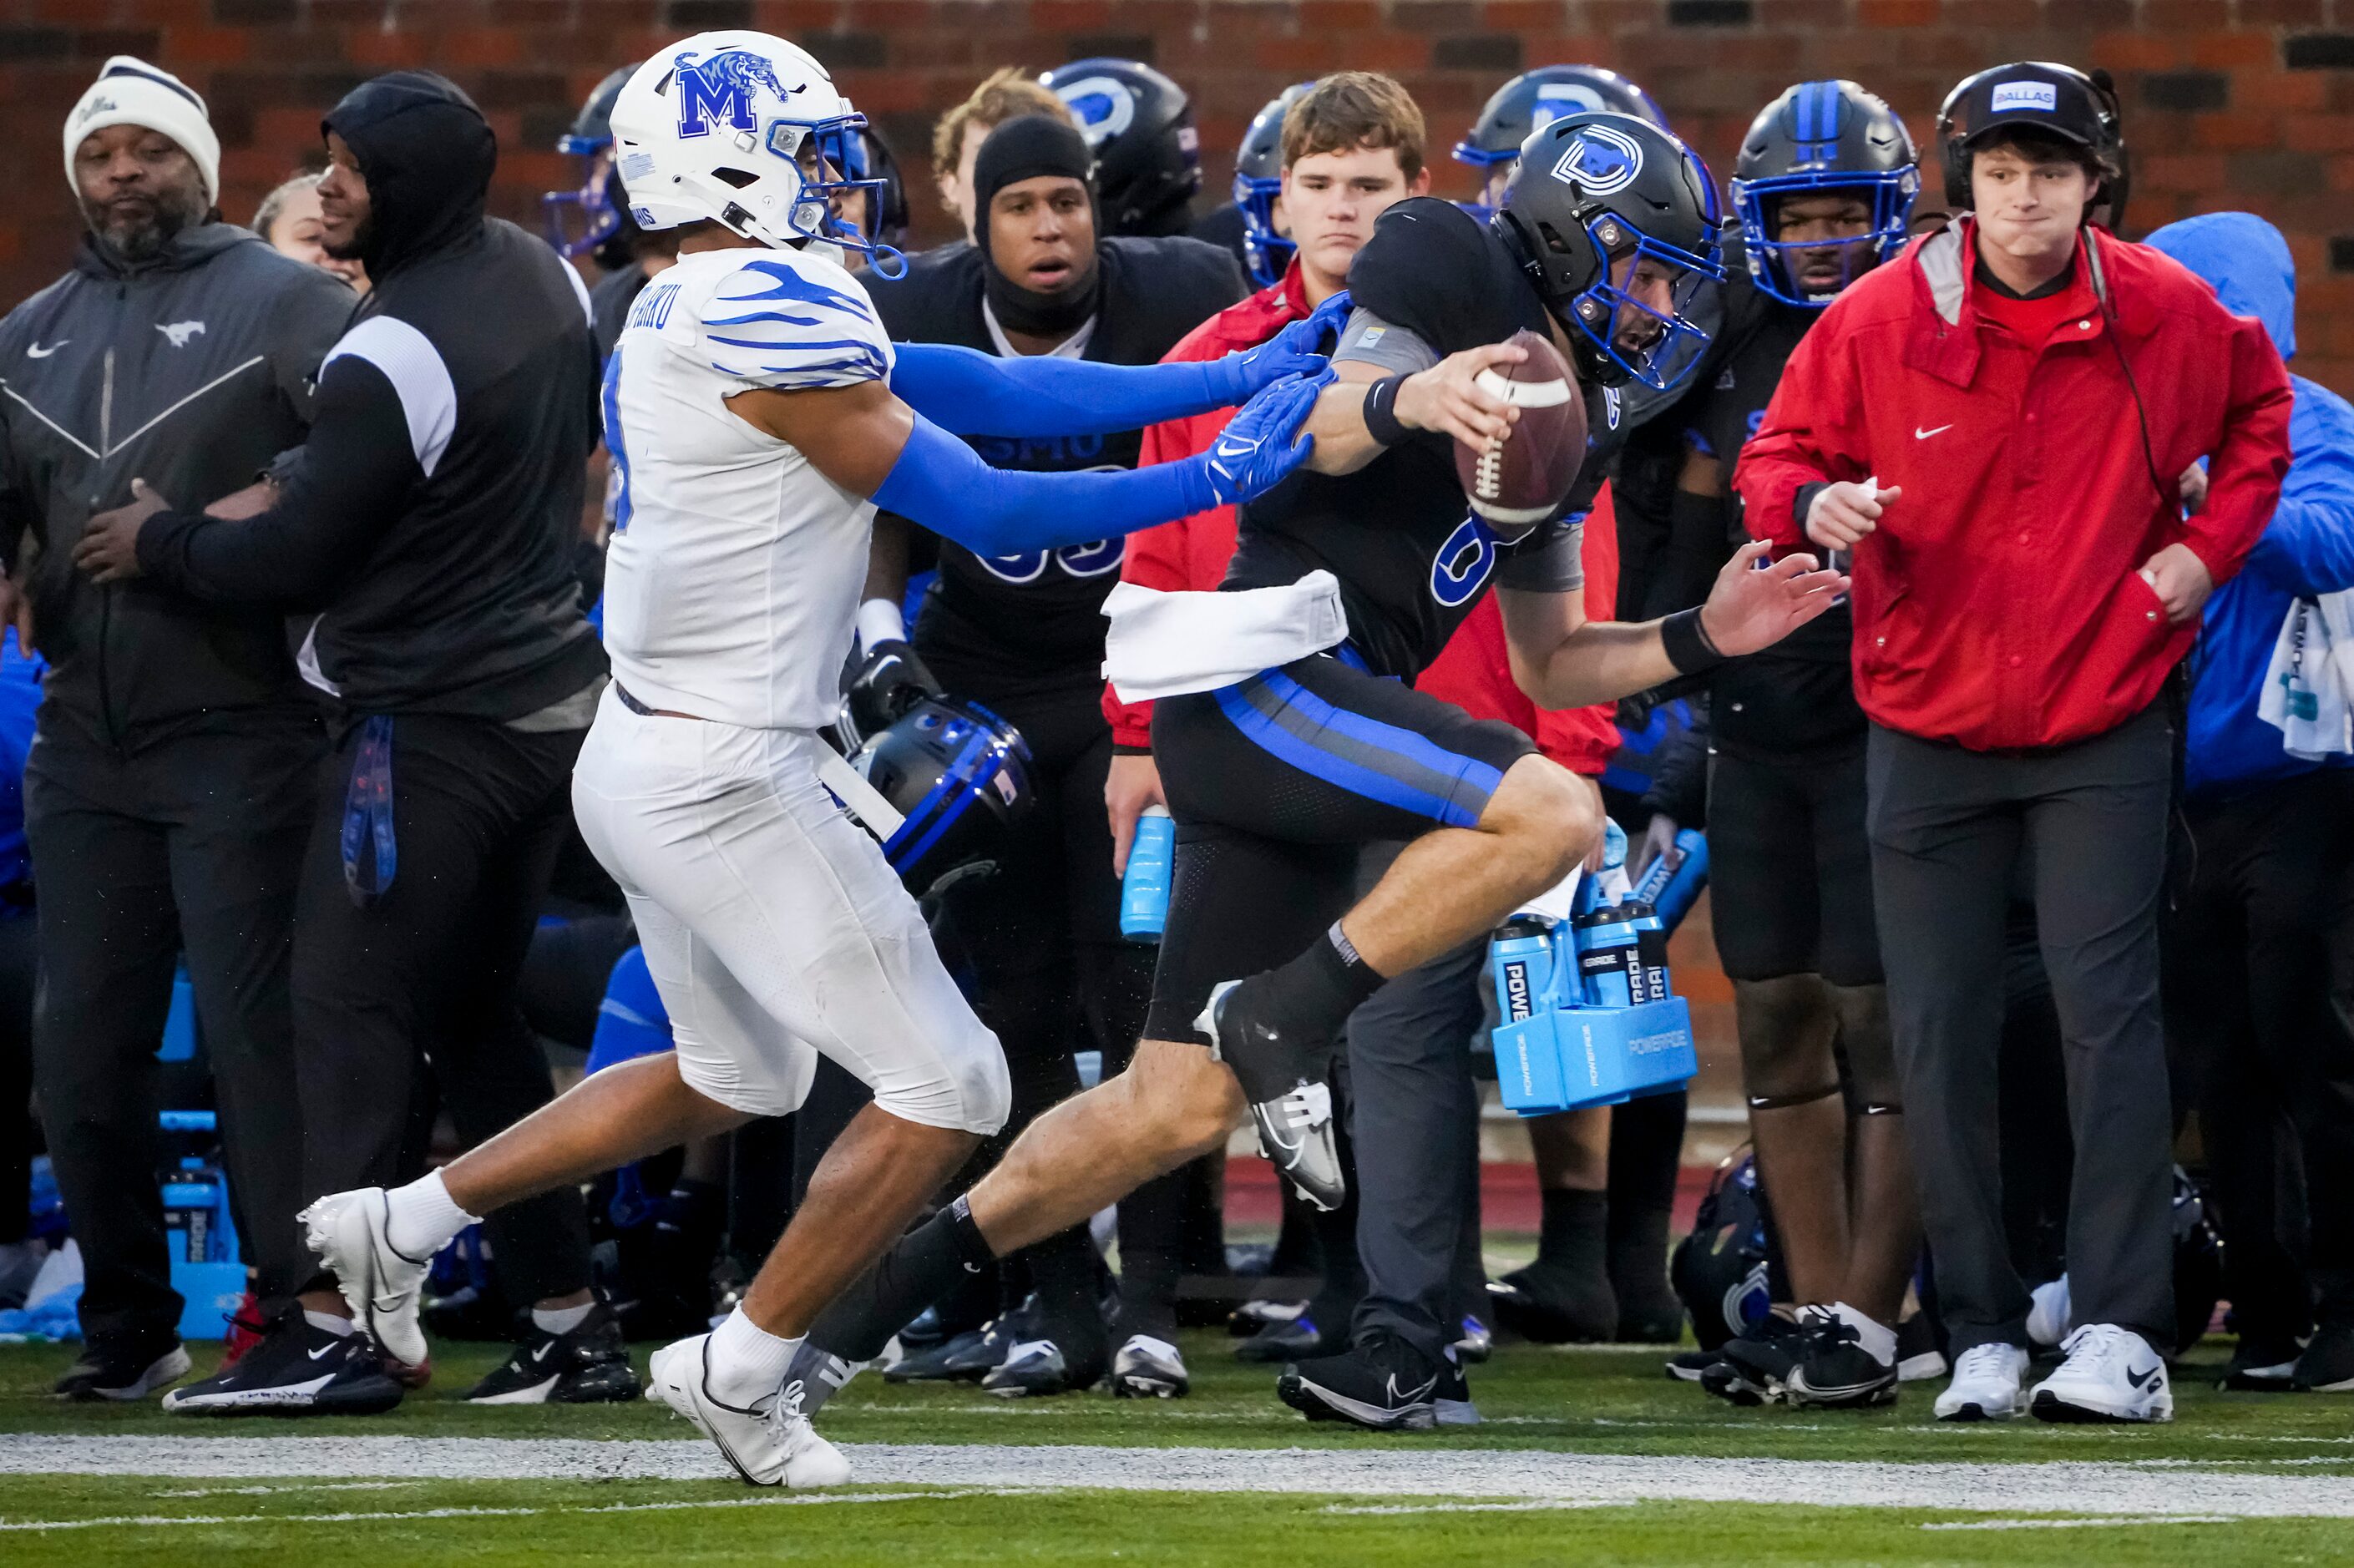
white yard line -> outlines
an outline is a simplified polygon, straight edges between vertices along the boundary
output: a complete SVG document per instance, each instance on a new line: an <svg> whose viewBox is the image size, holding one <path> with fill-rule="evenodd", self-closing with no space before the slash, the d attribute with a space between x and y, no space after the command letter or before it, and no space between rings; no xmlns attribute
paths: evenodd
<svg viewBox="0 0 2354 1568"><path fill-rule="evenodd" d="M257 1523L325 1523L535 1516L560 1511L568 1515L675 1511L797 1505L935 1500L977 1495L970 1491L811 1494L771 1494L737 1499L681 1500L575 1507L452 1507L401 1511L353 1511L293 1515L148 1515L48 1520L0 1520L0 1531L48 1532L111 1527L182 1527Z"/></svg>
<svg viewBox="0 0 2354 1568"><path fill-rule="evenodd" d="M1919 1528L1925 1531L1992 1531L2170 1526L2237 1522L2239 1516L2209 1514L2205 1515L2164 1515L2136 1518L2035 1518L1924 1523Z"/></svg>
<svg viewBox="0 0 2354 1568"><path fill-rule="evenodd" d="M1063 1446L843 1444L860 1483L1021 1489L1086 1489L1347 1495L1393 1500L1452 1499L1612 1503L1676 1500L1939 1510L2008 1514L2354 1518L2354 1476L2254 1473L2241 1467L2148 1468L2133 1463L1905 1463L1631 1456L1493 1450L1149 1448ZM0 1474L132 1475L200 1479L712 1479L724 1474L718 1457L704 1441L611 1441L398 1436L238 1437L0 1436Z"/></svg>

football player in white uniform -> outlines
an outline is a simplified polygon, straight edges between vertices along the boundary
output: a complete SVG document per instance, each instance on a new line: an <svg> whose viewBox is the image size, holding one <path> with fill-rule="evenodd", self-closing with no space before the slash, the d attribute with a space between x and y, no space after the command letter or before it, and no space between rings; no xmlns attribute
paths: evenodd
<svg viewBox="0 0 2354 1568"><path fill-rule="evenodd" d="M838 1140L740 1308L716 1330L656 1352L649 1392L695 1421L747 1482L809 1486L845 1480L847 1464L807 1423L789 1372L811 1318L875 1257L1007 1112L1004 1059L941 965L913 900L824 782L837 763L816 730L833 716L878 502L988 556L1097 540L1264 492L1307 457L1299 429L1328 371L1317 352L1335 311L1250 354L1207 365L1126 367L891 344L838 247L868 245L828 217L828 200L848 188L841 146L863 123L815 59L781 38L722 31L661 49L624 87L611 115L619 168L640 228L681 230L680 260L640 294L603 380L607 440L620 477L604 623L614 674L575 773L575 805L586 841L626 891L677 1049L600 1072L542 1111L418 1183L330 1195L305 1211L311 1241L384 1348L412 1364L424 1359L417 1298L430 1257L474 1215L692 1139L797 1108L822 1052L870 1085L875 1098ZM1131 472L1027 473L989 469L958 434L1076 434L1127 429L1249 400L1204 458Z"/></svg>

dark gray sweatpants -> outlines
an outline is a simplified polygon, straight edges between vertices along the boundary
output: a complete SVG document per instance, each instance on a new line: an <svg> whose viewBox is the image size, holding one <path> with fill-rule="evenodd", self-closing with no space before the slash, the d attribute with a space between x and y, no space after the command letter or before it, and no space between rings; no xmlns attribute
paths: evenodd
<svg viewBox="0 0 2354 1568"><path fill-rule="evenodd" d="M1869 822L1879 924L1907 1126L1940 1301L1956 1354L1981 1342L2024 1343L2029 1296L2005 1246L1997 1114L2005 924L2014 863L2029 853L2042 953L2061 1022L2074 1157L2066 1247L2075 1321L2127 1327L2163 1352L2172 1349L2170 1104L2158 986L2158 915L2171 794L2172 730L2163 705L2084 742L2028 753L1988 755L1872 727L1868 750Z"/></svg>

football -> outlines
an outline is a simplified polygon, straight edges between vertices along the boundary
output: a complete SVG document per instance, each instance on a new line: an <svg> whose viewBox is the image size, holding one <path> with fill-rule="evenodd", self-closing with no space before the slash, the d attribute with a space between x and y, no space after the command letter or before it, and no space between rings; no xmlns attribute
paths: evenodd
<svg viewBox="0 0 2354 1568"><path fill-rule="evenodd" d="M1525 529L1549 517L1561 504L1584 465L1588 429L1585 403L1568 364L1549 340L1523 328L1507 341L1528 351L1524 361L1482 371L1476 383L1481 389L1519 407L1520 416L1507 437L1480 449L1458 440L1455 453L1458 475L1473 513L1506 533Z"/></svg>

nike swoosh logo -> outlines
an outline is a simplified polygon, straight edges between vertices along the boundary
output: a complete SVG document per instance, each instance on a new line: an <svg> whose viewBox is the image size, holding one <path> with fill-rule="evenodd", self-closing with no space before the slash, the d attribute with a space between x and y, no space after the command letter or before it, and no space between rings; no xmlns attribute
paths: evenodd
<svg viewBox="0 0 2354 1568"><path fill-rule="evenodd" d="M2128 1370L2127 1382L2137 1389L2146 1391L2155 1385L2162 1369L2156 1365L2138 1372Z"/></svg>
<svg viewBox="0 0 2354 1568"><path fill-rule="evenodd" d="M29 344L26 352L28 358L40 359L49 357L71 340L59 340L45 348L37 344Z"/></svg>
<svg viewBox="0 0 2354 1568"><path fill-rule="evenodd" d="M1952 428L1951 422L1933 429L1922 429L1916 426L1914 437L1917 440L1926 440Z"/></svg>
<svg viewBox="0 0 2354 1568"><path fill-rule="evenodd" d="M1402 1404L1417 1403L1427 1397L1435 1388L1437 1379L1436 1374L1411 1392L1401 1391L1398 1387L1394 1372L1387 1376L1387 1390L1393 1404Z"/></svg>
<svg viewBox="0 0 2354 1568"><path fill-rule="evenodd" d="M532 1360L535 1362L544 1361L555 1347L555 1342L551 1340L535 1350L532 1353Z"/></svg>
<svg viewBox="0 0 2354 1568"><path fill-rule="evenodd" d="M1235 444L1222 441L1216 450L1216 456L1223 460L1234 460L1247 456L1254 449L1253 444Z"/></svg>
<svg viewBox="0 0 2354 1568"><path fill-rule="evenodd" d="M325 1358L342 1349L342 1342L340 1339L335 1343L307 1352L308 1358L315 1361Z"/></svg>

